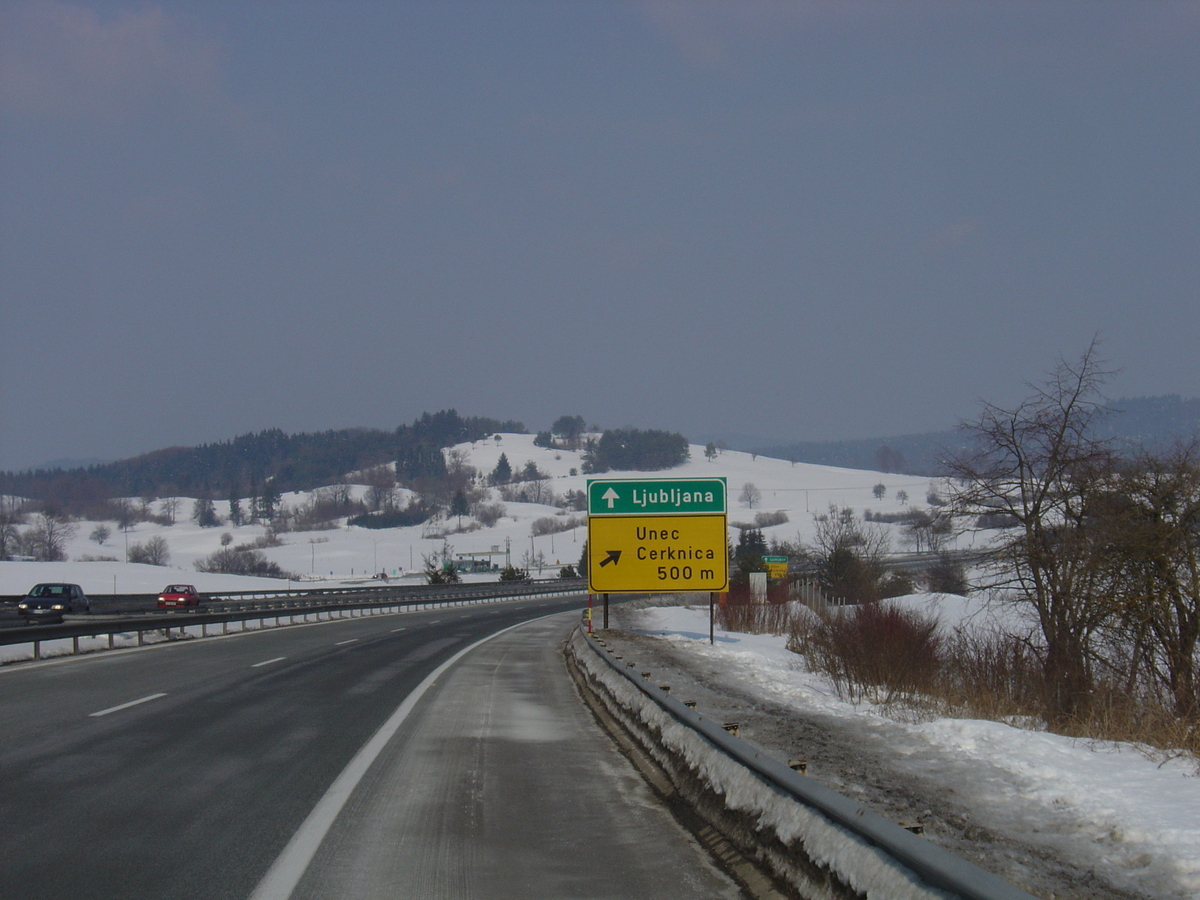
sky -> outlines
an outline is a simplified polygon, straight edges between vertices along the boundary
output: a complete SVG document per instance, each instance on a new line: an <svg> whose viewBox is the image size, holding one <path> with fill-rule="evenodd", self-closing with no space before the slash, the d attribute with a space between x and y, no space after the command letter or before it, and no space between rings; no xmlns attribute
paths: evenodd
<svg viewBox="0 0 1200 900"><path fill-rule="evenodd" d="M987 402L1012 403L1061 358L1077 358L1096 336L1113 375L1110 396L1200 395L1195 336L1200 332L1200 2L736 2L248 2L0 2L0 471L65 459L113 459L276 427L292 432L359 426L391 428L443 407L545 429L560 415L583 415L589 423L802 441L881 436L949 428Z"/></svg>

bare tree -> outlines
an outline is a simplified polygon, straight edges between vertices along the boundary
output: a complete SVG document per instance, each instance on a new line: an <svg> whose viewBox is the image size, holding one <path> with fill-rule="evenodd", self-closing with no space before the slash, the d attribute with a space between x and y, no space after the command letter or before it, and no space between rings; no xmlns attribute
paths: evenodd
<svg viewBox="0 0 1200 900"><path fill-rule="evenodd" d="M3 495L0 495L0 560L7 560L19 542L20 535L17 526L20 517L15 512L4 508Z"/></svg>
<svg viewBox="0 0 1200 900"><path fill-rule="evenodd" d="M36 516L34 526L28 537L30 548L35 559L39 561L60 561L66 558L65 543L76 534L76 526L70 522L66 516L50 512L42 512Z"/></svg>
<svg viewBox="0 0 1200 900"><path fill-rule="evenodd" d="M102 547L111 535L111 531L105 524L98 524L89 535L90 539L96 543Z"/></svg>
<svg viewBox="0 0 1200 900"><path fill-rule="evenodd" d="M753 509L755 503L760 502L762 495L760 490L751 482L746 482L739 497L739 501Z"/></svg>
<svg viewBox="0 0 1200 900"><path fill-rule="evenodd" d="M367 470L364 474L364 480L368 487L367 494L367 503L372 511L391 508L394 503L396 483L395 473L390 465L381 465Z"/></svg>
<svg viewBox="0 0 1200 900"><path fill-rule="evenodd" d="M1121 616L1126 625L1126 636L1134 646L1133 659L1143 661L1155 679L1171 692L1176 715L1189 718L1200 712L1196 650L1200 635L1200 454L1193 443L1160 457L1145 455L1123 470L1111 496L1106 559L1114 565L1112 587L1121 601ZM1135 652L1144 635L1154 649L1146 653Z"/></svg>
<svg viewBox="0 0 1200 900"><path fill-rule="evenodd" d="M1064 722L1083 709L1093 683L1089 648L1096 631L1115 612L1111 596L1103 589L1099 537L1090 514L1112 468L1111 450L1092 435L1093 426L1104 410L1100 389L1109 374L1101 368L1095 340L1077 362L1060 362L1043 383L1032 386L1032 394L1010 410L986 403L978 419L963 428L974 449L947 462L956 481L953 500L958 511L1000 513L1019 523L997 545L991 589L1017 601L1029 604L1037 615L1044 644L1044 675L1052 717Z"/></svg>
<svg viewBox="0 0 1200 900"><path fill-rule="evenodd" d="M160 566L165 566L169 561L170 555L168 545L165 539L160 536L153 536L143 544L136 543L130 545L128 553L128 562Z"/></svg>
<svg viewBox="0 0 1200 900"><path fill-rule="evenodd" d="M954 536L954 518L951 512L944 508L934 508L928 511L912 510L911 515L901 528L902 539L907 543L912 544L918 553L924 550L940 554L949 544L950 538Z"/></svg>
<svg viewBox="0 0 1200 900"><path fill-rule="evenodd" d="M830 595L853 603L868 602L880 599L880 588L886 573L886 561L890 548L886 532L880 527L861 522L850 507L839 508L831 505L827 514L814 516L815 532L814 544L804 550L817 568L819 582Z"/></svg>

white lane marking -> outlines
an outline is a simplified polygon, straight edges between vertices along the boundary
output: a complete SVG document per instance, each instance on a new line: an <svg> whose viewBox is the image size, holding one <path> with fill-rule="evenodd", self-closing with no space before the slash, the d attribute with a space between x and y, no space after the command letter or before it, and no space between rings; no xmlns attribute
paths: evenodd
<svg viewBox="0 0 1200 900"><path fill-rule="evenodd" d="M89 714L89 717L100 717L166 696L168 695L165 693L157 693Z"/></svg>
<svg viewBox="0 0 1200 900"><path fill-rule="evenodd" d="M396 633L401 632L407 630L407 626L399 628L393 629L391 633Z"/></svg>
<svg viewBox="0 0 1200 900"><path fill-rule="evenodd" d="M263 667L286 659L287 657L281 656L256 663L251 666L253 668Z"/></svg>
<svg viewBox="0 0 1200 900"><path fill-rule="evenodd" d="M391 716L359 751L333 783L297 831L250 896L249 900L288 900L307 869L330 828L362 778L424 694L446 671L468 653L485 643L523 625L526 621L509 626L458 651L429 674L404 700Z"/></svg>
<svg viewBox="0 0 1200 900"><path fill-rule="evenodd" d="M357 642L359 639L349 639L334 643L336 647L339 646L351 643Z"/></svg>

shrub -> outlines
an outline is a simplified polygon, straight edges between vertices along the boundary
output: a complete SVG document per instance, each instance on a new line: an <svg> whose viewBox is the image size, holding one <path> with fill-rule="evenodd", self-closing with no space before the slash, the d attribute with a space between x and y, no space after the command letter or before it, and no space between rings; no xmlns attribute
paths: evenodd
<svg viewBox="0 0 1200 900"><path fill-rule="evenodd" d="M969 591L969 585L964 566L952 557L943 554L927 569L925 574L928 590L932 592L951 594L966 596Z"/></svg>
<svg viewBox="0 0 1200 900"><path fill-rule="evenodd" d="M427 505L419 501L413 501L406 509L362 514L349 519L347 524L370 529L379 529L405 527L422 524L431 517L432 511Z"/></svg>
<svg viewBox="0 0 1200 900"><path fill-rule="evenodd" d="M281 579L298 577L283 570L278 564L268 560L260 550L239 550L228 547L224 547L204 559L195 561L195 568L201 572L231 574L266 577Z"/></svg>
<svg viewBox="0 0 1200 900"><path fill-rule="evenodd" d="M538 518L531 526L531 535L535 537L568 531L586 524L586 518L570 516L553 516Z"/></svg>
<svg viewBox="0 0 1200 900"><path fill-rule="evenodd" d="M424 571L429 584L455 584L460 582L459 574L453 563L447 561L441 565L431 564L427 559Z"/></svg>
<svg viewBox="0 0 1200 900"><path fill-rule="evenodd" d="M836 609L801 620L789 639L789 647L805 655L814 669L830 678L841 697L852 702L867 698L877 702L890 702L903 697L910 699L932 687L939 675L941 640L937 632L937 621L918 612L883 603L869 603L858 606Z"/></svg>
<svg viewBox="0 0 1200 900"><path fill-rule="evenodd" d="M789 518L786 512L782 510L775 511L763 511L755 514L754 526L758 528L763 528L787 523Z"/></svg>
<svg viewBox="0 0 1200 900"><path fill-rule="evenodd" d="M528 576L527 570L518 568L511 565L507 565L501 569L500 573L499 580L503 582L520 581L527 580Z"/></svg>
<svg viewBox="0 0 1200 900"><path fill-rule="evenodd" d="M148 539L145 544L131 543L128 552L128 562L135 563L162 566L168 565L170 555L166 540L160 536L155 536Z"/></svg>
<svg viewBox="0 0 1200 900"><path fill-rule="evenodd" d="M790 598L789 586L785 584L767 584L767 603L754 602L747 581L732 586L716 609L716 618L721 627L728 631L738 631L746 633L779 635L789 633L792 628L792 616L803 612L803 607L787 602Z"/></svg>
<svg viewBox="0 0 1200 900"><path fill-rule="evenodd" d="M998 512L980 514L976 522L978 528L983 529L1002 529L1015 527L1020 524L1017 518L1010 513Z"/></svg>
<svg viewBox="0 0 1200 900"><path fill-rule="evenodd" d="M486 503L479 503L475 509L475 517L484 527L492 527L502 518L506 515L506 509L504 505L499 503L488 504Z"/></svg>
<svg viewBox="0 0 1200 900"><path fill-rule="evenodd" d="M912 594L915 590L915 585L913 579L906 571L893 571L881 579L877 588L880 599L885 599Z"/></svg>

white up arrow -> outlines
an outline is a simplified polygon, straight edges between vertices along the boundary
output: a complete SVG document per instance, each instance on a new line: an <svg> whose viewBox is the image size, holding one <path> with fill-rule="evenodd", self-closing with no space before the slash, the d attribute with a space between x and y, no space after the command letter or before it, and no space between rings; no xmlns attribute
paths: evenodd
<svg viewBox="0 0 1200 900"><path fill-rule="evenodd" d="M603 499L608 501L608 509L614 509L614 501L620 497L611 486L602 496Z"/></svg>

